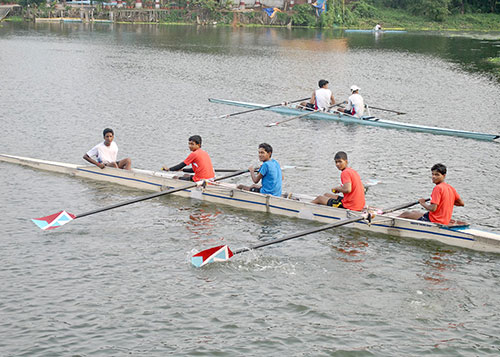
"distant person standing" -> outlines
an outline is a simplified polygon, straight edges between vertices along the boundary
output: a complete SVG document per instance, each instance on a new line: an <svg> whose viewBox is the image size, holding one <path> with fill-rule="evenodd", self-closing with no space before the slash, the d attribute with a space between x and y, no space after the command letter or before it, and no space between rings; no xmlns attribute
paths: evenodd
<svg viewBox="0 0 500 357"><path fill-rule="evenodd" d="M118 146L114 141L114 134L113 129L107 128L103 130L104 142L99 143L86 153L83 157L85 160L103 169L107 166L117 168L131 170L131 159L127 158L117 161ZM94 156L97 159L93 159Z"/></svg>
<svg viewBox="0 0 500 357"><path fill-rule="evenodd" d="M324 111L329 109L333 105L335 104L335 100L333 95L331 91L328 87L329 81L322 79L318 83L319 89L315 90L312 94L311 98L309 102L304 102L300 103L299 107L308 110L320 110Z"/></svg>
<svg viewBox="0 0 500 357"><path fill-rule="evenodd" d="M359 93L360 88L355 85L350 86L351 95L348 99L348 106L345 108L338 108L337 111L354 116L358 117L358 118L362 116L364 112L364 100Z"/></svg>
<svg viewBox="0 0 500 357"><path fill-rule="evenodd" d="M382 26L380 24L376 24L374 28L373 27L373 31L382 31Z"/></svg>

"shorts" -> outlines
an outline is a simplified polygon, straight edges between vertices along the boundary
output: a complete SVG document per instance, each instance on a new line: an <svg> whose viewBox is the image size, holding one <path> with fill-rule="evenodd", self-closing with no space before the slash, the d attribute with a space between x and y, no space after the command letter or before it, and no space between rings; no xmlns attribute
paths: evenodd
<svg viewBox="0 0 500 357"><path fill-rule="evenodd" d="M193 181L193 175L186 177L182 176L178 177L178 179L188 181Z"/></svg>
<svg viewBox="0 0 500 357"><path fill-rule="evenodd" d="M429 213L430 212L426 212L423 216L418 219L420 221L430 222Z"/></svg>
<svg viewBox="0 0 500 357"><path fill-rule="evenodd" d="M345 114L354 115L353 110L354 109L349 109L351 110L344 110L344 112Z"/></svg>
<svg viewBox="0 0 500 357"><path fill-rule="evenodd" d="M331 198L328 200L326 205L332 207L340 208L344 208L342 202L343 197L341 196L336 197L338 198Z"/></svg>
<svg viewBox="0 0 500 357"><path fill-rule="evenodd" d="M306 105L306 109L309 110L316 110L315 105L316 104L311 103L307 103Z"/></svg>
<svg viewBox="0 0 500 357"><path fill-rule="evenodd" d="M260 191L261 187L251 187L250 190L252 192L260 193Z"/></svg>

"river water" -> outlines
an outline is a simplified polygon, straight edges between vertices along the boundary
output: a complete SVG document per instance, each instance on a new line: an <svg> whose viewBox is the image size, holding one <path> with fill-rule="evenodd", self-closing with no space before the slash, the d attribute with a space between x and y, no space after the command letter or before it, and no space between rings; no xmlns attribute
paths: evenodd
<svg viewBox="0 0 500 357"><path fill-rule="evenodd" d="M188 261L193 251L225 243L234 249L313 227L315 223L265 215L176 197L165 197L84 218L53 232L39 232L29 220L64 209L76 214L140 196L143 192L0 163L1 233L0 246L0 356L284 356L383 356L422 355L461 356L494 355L500 354L500 264L500 256L414 240L403 239L339 228L237 256L226 263L195 270ZM135 167L153 169L176 164L188 155L187 137L200 133L216 167L245 168L257 162L257 144L268 141L274 148L274 157L282 164L297 168L284 170L284 190L312 194L324 193L340 180L332 160L335 151L347 151L350 164L365 178L381 181L367 193L368 204L390 206L428 196L433 188L429 168L438 161L448 165L447 181L459 191L467 206L455 209L455 216L485 230L500 232L499 143L309 120L298 120L268 129L264 125L284 118L277 114L260 112L224 119L215 118L239 109L208 103L209 97L273 104L309 96L319 79L327 78L337 100L345 100L351 84L359 85L367 104L407 112L400 116L377 111L383 118L450 128L499 133L500 91L499 71L483 61L500 53L500 34L442 33L366 34L296 29L201 28L184 26L48 24L2 24L0 28L0 153L82 164L82 155L100 140L103 127L114 128L121 157L130 156ZM232 181L250 183L247 176Z"/></svg>

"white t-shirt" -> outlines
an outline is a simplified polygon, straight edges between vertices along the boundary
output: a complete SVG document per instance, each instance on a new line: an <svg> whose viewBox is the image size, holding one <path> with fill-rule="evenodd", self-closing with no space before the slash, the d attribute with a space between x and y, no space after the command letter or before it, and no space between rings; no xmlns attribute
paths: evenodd
<svg viewBox="0 0 500 357"><path fill-rule="evenodd" d="M380 31L381 29L381 27L378 23L374 28L373 30L376 31Z"/></svg>
<svg viewBox="0 0 500 357"><path fill-rule="evenodd" d="M347 109L350 110L354 108L354 113L353 115L357 117L361 117L363 115L364 111L364 101L362 97L359 93L353 93L348 99L348 105Z"/></svg>
<svg viewBox="0 0 500 357"><path fill-rule="evenodd" d="M104 142L99 143L86 153L91 157L95 156L98 162L106 164L113 163L117 161L117 157L118 147L116 143L113 140L110 145L111 146L106 146Z"/></svg>
<svg viewBox="0 0 500 357"><path fill-rule="evenodd" d="M328 89L324 88L320 88L315 91L316 106L321 110L324 110L329 107L331 106L331 100L332 92Z"/></svg>

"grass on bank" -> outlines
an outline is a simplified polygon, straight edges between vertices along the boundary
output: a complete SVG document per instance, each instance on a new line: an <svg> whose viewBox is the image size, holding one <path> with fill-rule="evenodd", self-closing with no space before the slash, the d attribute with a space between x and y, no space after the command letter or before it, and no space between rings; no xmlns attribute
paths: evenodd
<svg viewBox="0 0 500 357"><path fill-rule="evenodd" d="M359 19L359 28L372 28L377 23L381 23L384 28L404 28L408 30L454 30L459 31L463 30L490 31L500 31L500 14L479 14L449 15L442 21L435 21L423 16L416 16L401 10L385 8L377 8L370 16Z"/></svg>

